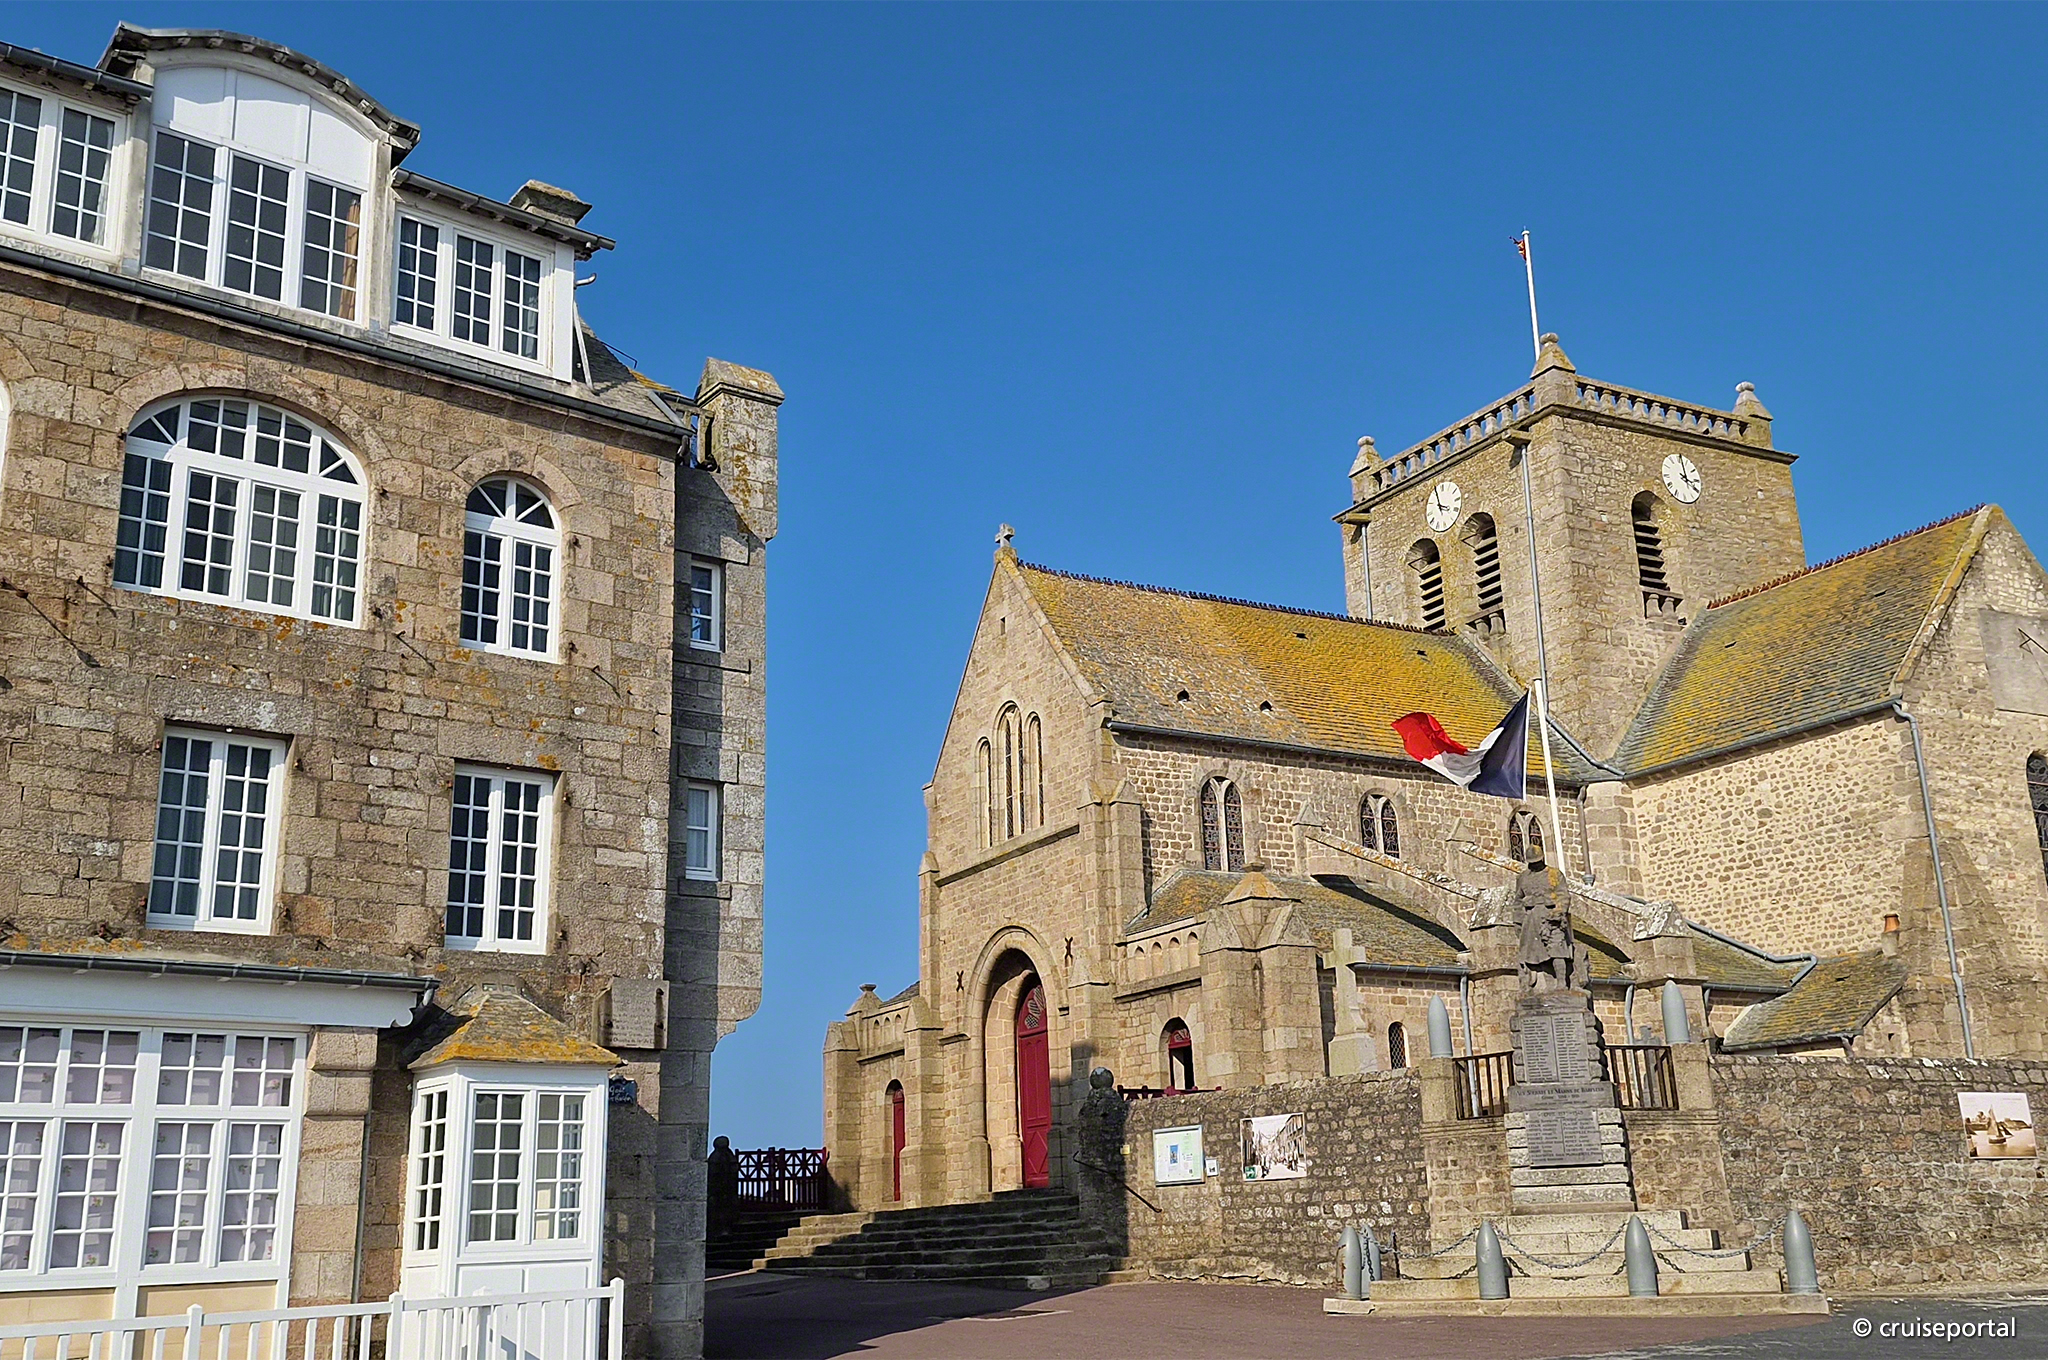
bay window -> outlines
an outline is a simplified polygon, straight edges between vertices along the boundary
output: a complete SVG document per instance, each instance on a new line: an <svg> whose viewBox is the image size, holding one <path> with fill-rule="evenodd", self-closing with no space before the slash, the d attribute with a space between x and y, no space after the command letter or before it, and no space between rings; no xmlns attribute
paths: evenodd
<svg viewBox="0 0 2048 1360"><path fill-rule="evenodd" d="M441 340L451 340L534 363L548 363L545 336L552 259L507 243L403 213L399 217L393 322ZM438 305L444 280L447 286L447 306Z"/></svg>

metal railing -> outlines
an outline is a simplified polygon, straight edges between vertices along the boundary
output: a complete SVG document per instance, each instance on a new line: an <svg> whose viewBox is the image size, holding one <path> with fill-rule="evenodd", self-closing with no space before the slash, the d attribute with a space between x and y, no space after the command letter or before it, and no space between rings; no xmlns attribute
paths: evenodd
<svg viewBox="0 0 2048 1360"><path fill-rule="evenodd" d="M373 1356L397 1360L623 1360L624 1281L615 1278L605 1287L456 1298L411 1299L395 1293L385 1301L276 1309L208 1312L196 1303L180 1316L45 1322L0 1326L0 1357L12 1360L163 1360L170 1355L185 1360L372 1360Z"/></svg>
<svg viewBox="0 0 2048 1360"><path fill-rule="evenodd" d="M1118 1095L1127 1101L1142 1099L1148 1099L1221 1090L1221 1087L1208 1088L1184 1087L1155 1088L1147 1086L1124 1086L1120 1085L1115 1088Z"/></svg>
<svg viewBox="0 0 2048 1360"><path fill-rule="evenodd" d="M1608 1075L1614 1084L1621 1109L1676 1110L1678 1106L1675 1076L1669 1047L1662 1045L1608 1045L1605 1050Z"/></svg>
<svg viewBox="0 0 2048 1360"><path fill-rule="evenodd" d="M1507 1093L1513 1082L1511 1051L1501 1051L1454 1058L1457 1099L1457 1116L1460 1120L1499 1116L1507 1112Z"/></svg>
<svg viewBox="0 0 2048 1360"><path fill-rule="evenodd" d="M827 1204L827 1150L769 1148L737 1151L737 1197L741 1208L775 1207L808 1212L822 1211Z"/></svg>

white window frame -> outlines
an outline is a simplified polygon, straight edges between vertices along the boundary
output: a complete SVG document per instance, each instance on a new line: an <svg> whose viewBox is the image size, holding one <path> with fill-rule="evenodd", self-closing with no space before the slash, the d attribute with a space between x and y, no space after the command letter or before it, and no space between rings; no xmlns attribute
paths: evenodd
<svg viewBox="0 0 2048 1360"><path fill-rule="evenodd" d="M550 772L501 768L461 763L456 766L457 787L464 778L488 784L483 872L482 933L457 935L447 930L456 875L452 866L460 804L455 801L455 786L451 786L450 867L444 901L444 945L453 950L538 954L548 953L551 927L552 868L555 834L555 807L559 778ZM507 909L499 900L503 891L505 808L508 784L539 786L532 938L524 940L500 933L500 912ZM464 910L474 909L474 904L464 903Z"/></svg>
<svg viewBox="0 0 2048 1360"><path fill-rule="evenodd" d="M373 291L366 286L374 265L370 250L375 195L368 187L346 183L330 175L316 174L309 166L285 161L219 140L160 124L151 128L145 155L141 245L137 255L144 273L188 286L197 282L239 299L309 314L356 329L368 329L367 307ZM160 138L167 135L213 150L214 156L205 267L201 277L148 263L153 207L151 196ZM228 212L232 167L237 158L285 172L287 179L281 297L274 299L226 283ZM353 317L306 305L305 247L310 179L358 197Z"/></svg>
<svg viewBox="0 0 2048 1360"><path fill-rule="evenodd" d="M0 1056L9 1030L58 1030L60 1058L51 1101L29 1101L0 1076L0 1127L17 1122L43 1123L42 1152L37 1171L28 1268L0 1270L0 1295L70 1289L115 1290L115 1316L133 1316L137 1289L219 1282L277 1284L280 1303L288 1286L307 1072L306 1033L261 1025L188 1024L0 1014ZM67 1122L118 1124L122 1131L111 1227L110 1259L99 1265L52 1267L49 1263L61 1166L59 1155ZM149 1263L148 1240L157 1126L168 1123L209 1124L201 1250L197 1261ZM226 1150L236 1124L276 1125L283 1129L276 1160L275 1217L267 1260L221 1260ZM137 1034L137 1055L128 1101L72 1100L73 1035L79 1031L113 1031ZM218 1100L211 1103L175 1103L161 1099L160 1081L166 1035L196 1034L226 1036L226 1062ZM279 1042L291 1045L285 1065L258 1070L282 1075L289 1084L276 1104L234 1104L237 1041Z"/></svg>
<svg viewBox="0 0 2048 1360"><path fill-rule="evenodd" d="M131 549L117 545L114 585L121 589L352 627L362 627L368 556L370 494L362 463L320 425L282 408L252 399L197 393L150 405L137 415L125 443L126 459L151 459L168 467L159 581L121 580L122 554ZM226 594L185 587L182 582L193 473L239 483ZM285 605L249 598L253 508L260 488L299 496L297 534L288 546L295 555L292 603ZM314 613L322 545L321 498L332 498L342 518L353 505L356 527L334 526L337 534L354 534L353 583L329 582L331 589L352 595L345 615ZM242 454L236 458L192 447L192 406L205 404L245 406L249 420ZM261 463L255 459L256 423L266 412L310 431L307 473ZM123 506L116 524L134 519L128 512L129 468L123 466ZM327 476L321 468L332 456L332 464L348 472L348 480ZM167 443L160 437L168 420L176 437ZM157 523L137 521L144 535Z"/></svg>
<svg viewBox="0 0 2048 1360"><path fill-rule="evenodd" d="M118 239L127 191L129 119L125 114L60 97L52 92L0 80L0 89L42 101L27 224L0 219L0 235L44 241L104 260L117 260L123 251ZM62 234L55 229L56 191L63 113L67 109L114 124L101 202L99 239L93 240Z"/></svg>
<svg viewBox="0 0 2048 1360"><path fill-rule="evenodd" d="M588 1270L587 1284L601 1283L608 1110L606 1073L594 1067L554 1068L522 1064L461 1063L424 1073L416 1080L408 1140L405 1231L400 1263L408 1291L473 1293L477 1283L460 1278L465 1270L481 1267L499 1281L503 1267L515 1265L549 1268L572 1265ZM515 1234L511 1239L472 1240L470 1230L478 1095L516 1095L522 1100ZM550 1095L582 1099L582 1139L577 1234L573 1237L536 1237L536 1158L540 1100ZM422 1189L423 1116L445 1098L446 1138L440 1166L442 1178L437 1230L423 1235L419 1193Z"/></svg>
<svg viewBox="0 0 2048 1360"><path fill-rule="evenodd" d="M713 559L690 557L687 561L686 591L689 602L689 645L694 649L721 653L725 647L725 564ZM701 572L708 573L709 609L700 613L698 606L697 574ZM697 624L700 619L706 623L707 639L699 640Z"/></svg>
<svg viewBox="0 0 2048 1360"><path fill-rule="evenodd" d="M558 254L555 242L515 236L470 222L425 212L401 201L392 221L392 241L399 242L407 219L438 232L435 260L435 297L433 323L429 327L398 319L399 251L394 244L389 272L391 283L391 324L393 333L426 340L467 354L535 372L554 374L556 279ZM457 241L461 236L492 248L490 306L486 325L487 343L456 337L453 327ZM503 343L509 284L506 265L508 252L539 263L536 355L530 359Z"/></svg>
<svg viewBox="0 0 2048 1360"><path fill-rule="evenodd" d="M547 661L557 660L561 646L564 561L560 512L543 489L528 480L504 473L482 479L469 495L487 483L504 482L532 491L546 508L549 524L544 526L519 519L515 501L508 500L507 513L495 514L468 509L465 500L464 535L461 552L465 575L462 589L467 590L468 535L476 534L498 539L497 608L485 617L495 619L496 638L487 641L460 637L460 629L468 612L458 597L458 639L462 646L482 651ZM513 586L518 544L550 552L547 604L548 609L547 644L542 650L512 645L515 594Z"/></svg>
<svg viewBox="0 0 2048 1360"><path fill-rule="evenodd" d="M722 879L723 823L723 788L720 784L703 781L687 781L681 817L685 847L685 878L694 881L718 881ZM690 839L693 833L701 830L706 833L708 854L705 862L699 863L690 850ZM704 795L708 816L707 824L693 821L693 804L699 794Z"/></svg>
<svg viewBox="0 0 2048 1360"><path fill-rule="evenodd" d="M153 842L150 896L153 901L158 880L156 860L161 853L164 780L163 761L174 740L211 742L199 869L197 910L190 916L145 908L149 928L209 933L269 934L272 924L285 800L289 744L285 740L242 733L168 725L163 732L157 789L157 837ZM269 753L256 918L216 917L212 912L219 862L223 796L229 747L241 746Z"/></svg>

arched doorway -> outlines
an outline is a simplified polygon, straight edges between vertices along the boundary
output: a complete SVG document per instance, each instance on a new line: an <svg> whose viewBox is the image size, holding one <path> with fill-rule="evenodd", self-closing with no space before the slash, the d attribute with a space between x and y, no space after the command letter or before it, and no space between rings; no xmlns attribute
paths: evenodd
<svg viewBox="0 0 2048 1360"><path fill-rule="evenodd" d="M904 1089L899 1082L892 1081L887 1089L889 1098L892 1158L892 1200L902 1201L902 1155L906 1142L906 1113Z"/></svg>
<svg viewBox="0 0 2048 1360"><path fill-rule="evenodd" d="M1016 1016L1015 1031L1018 1119L1021 1154L1022 1183L1027 1187L1045 1187L1050 1185L1049 1139L1052 1120L1047 1012L1043 985L1036 977L1028 978Z"/></svg>
<svg viewBox="0 0 2048 1360"><path fill-rule="evenodd" d="M1183 1020L1175 1018L1164 1028L1163 1037L1167 1060L1166 1084L1168 1089L1195 1090L1194 1059L1191 1031Z"/></svg>

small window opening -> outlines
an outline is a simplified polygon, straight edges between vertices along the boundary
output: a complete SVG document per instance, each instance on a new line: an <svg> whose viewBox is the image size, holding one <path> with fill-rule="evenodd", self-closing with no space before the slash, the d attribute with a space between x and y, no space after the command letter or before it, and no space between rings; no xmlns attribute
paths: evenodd
<svg viewBox="0 0 2048 1360"><path fill-rule="evenodd" d="M1409 1065L1405 1029L1402 1023L1394 1022L1388 1026L1387 1039L1389 1067L1393 1069L1404 1069Z"/></svg>

